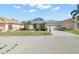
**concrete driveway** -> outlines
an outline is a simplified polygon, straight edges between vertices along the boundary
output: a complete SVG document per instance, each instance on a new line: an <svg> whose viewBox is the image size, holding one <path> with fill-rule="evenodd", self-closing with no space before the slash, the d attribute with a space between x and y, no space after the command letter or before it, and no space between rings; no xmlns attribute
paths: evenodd
<svg viewBox="0 0 79 59"><path fill-rule="evenodd" d="M52 31L53 35L53 37L74 37L78 36L78 35L67 32L63 31Z"/></svg>

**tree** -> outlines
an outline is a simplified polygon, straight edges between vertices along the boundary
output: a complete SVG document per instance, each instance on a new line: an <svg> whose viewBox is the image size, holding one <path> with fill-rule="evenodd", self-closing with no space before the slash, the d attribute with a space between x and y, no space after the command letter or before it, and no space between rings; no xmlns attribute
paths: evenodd
<svg viewBox="0 0 79 59"><path fill-rule="evenodd" d="M31 21L26 21L28 22L24 21L21 23L24 25L31 25Z"/></svg>
<svg viewBox="0 0 79 59"><path fill-rule="evenodd" d="M72 11L71 14L73 19L75 19L77 16L77 20L79 20L79 3L77 6L77 9Z"/></svg>
<svg viewBox="0 0 79 59"><path fill-rule="evenodd" d="M39 17L37 19L36 17L33 21L33 24L35 24L35 29L38 30L45 30L45 22L43 18Z"/></svg>
<svg viewBox="0 0 79 59"><path fill-rule="evenodd" d="M22 23L24 26L24 30L29 29L30 24L31 26L31 21L23 21Z"/></svg>
<svg viewBox="0 0 79 59"><path fill-rule="evenodd" d="M22 22L23 25L27 25L27 22L25 21Z"/></svg>
<svg viewBox="0 0 79 59"><path fill-rule="evenodd" d="M32 21L44 21L44 19L40 17L36 18Z"/></svg>
<svg viewBox="0 0 79 59"><path fill-rule="evenodd" d="M32 24L30 20L28 22L27 20L27 25L31 25Z"/></svg>

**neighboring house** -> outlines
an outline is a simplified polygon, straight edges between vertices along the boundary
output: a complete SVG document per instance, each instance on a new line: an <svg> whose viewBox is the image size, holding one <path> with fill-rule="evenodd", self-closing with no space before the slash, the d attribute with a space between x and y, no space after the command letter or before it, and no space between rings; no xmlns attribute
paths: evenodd
<svg viewBox="0 0 79 59"><path fill-rule="evenodd" d="M72 29L79 30L79 21L77 21L77 18L73 19L72 18L64 20L65 21L56 21L52 20L46 21L41 18L36 18L36 19L32 21L32 24L28 26L28 24L26 27L27 29L32 30L45 30L47 27L48 32L50 29L51 31L56 30L61 30L62 27L65 27L67 29ZM23 26L21 23L14 19L2 17L0 17L0 31L5 32L10 31L8 30L14 31L24 28L24 24Z"/></svg>
<svg viewBox="0 0 79 59"><path fill-rule="evenodd" d="M76 17L75 19L69 18L71 19L64 20L62 25L64 26L61 26L67 28L65 29L70 29L79 30L79 20L78 22Z"/></svg>
<svg viewBox="0 0 79 59"><path fill-rule="evenodd" d="M47 28L47 31L52 30L60 30L62 26L62 22L60 21L54 21L52 20L46 21L42 19L37 18L37 19L32 21L32 22L34 29L37 29L38 25L41 29L43 29Z"/></svg>
<svg viewBox="0 0 79 59"><path fill-rule="evenodd" d="M46 25L48 29L49 30L53 31L54 30L60 30L62 27L62 23L63 22L59 21L50 20L46 22Z"/></svg>
<svg viewBox="0 0 79 59"><path fill-rule="evenodd" d="M69 18L71 19L62 20L64 21L60 21L48 20L50 21L39 20L35 21L37 20L33 21L33 25L34 29L36 28L36 24L41 25L42 28L42 26L45 27L46 26L49 32L49 30L50 30L54 31L52 30L61 30L64 26L66 29L70 29L79 30L79 20L78 22L76 17L75 19Z"/></svg>
<svg viewBox="0 0 79 59"><path fill-rule="evenodd" d="M10 30L14 31L17 30L18 30L23 27L21 23L14 19L7 18L3 17L0 17L0 31L5 32L9 31Z"/></svg>
<svg viewBox="0 0 79 59"><path fill-rule="evenodd" d="M36 30L45 30L46 28L45 29L46 22L41 18L37 18L32 21L33 29Z"/></svg>
<svg viewBox="0 0 79 59"><path fill-rule="evenodd" d="M28 30L33 30L33 28L34 30L33 25L25 25L25 29Z"/></svg>
<svg viewBox="0 0 79 59"><path fill-rule="evenodd" d="M31 30L35 29L33 27L33 25L29 25L29 29Z"/></svg>

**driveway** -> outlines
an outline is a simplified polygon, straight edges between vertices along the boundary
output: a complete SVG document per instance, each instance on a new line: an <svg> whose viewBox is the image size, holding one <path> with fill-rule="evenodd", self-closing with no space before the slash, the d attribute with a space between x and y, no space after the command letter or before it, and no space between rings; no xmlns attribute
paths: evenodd
<svg viewBox="0 0 79 59"><path fill-rule="evenodd" d="M78 35L67 32L63 31L52 31L54 37L74 37L78 36Z"/></svg>

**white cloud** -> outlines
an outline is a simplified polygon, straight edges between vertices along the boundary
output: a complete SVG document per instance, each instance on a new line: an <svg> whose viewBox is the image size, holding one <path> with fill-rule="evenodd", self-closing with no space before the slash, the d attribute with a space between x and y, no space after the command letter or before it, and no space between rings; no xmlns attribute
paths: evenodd
<svg viewBox="0 0 79 59"><path fill-rule="evenodd" d="M38 5L39 4L29 4L29 6L34 7Z"/></svg>
<svg viewBox="0 0 79 59"><path fill-rule="evenodd" d="M52 9L50 10L52 11L59 10L61 8L58 6Z"/></svg>
<svg viewBox="0 0 79 59"><path fill-rule="evenodd" d="M43 9L48 9L52 7L53 6L49 5L40 4L36 6L38 7L36 8Z"/></svg>
<svg viewBox="0 0 79 59"><path fill-rule="evenodd" d="M21 8L21 6L15 5L12 7L19 9Z"/></svg>
<svg viewBox="0 0 79 59"><path fill-rule="evenodd" d="M36 11L37 10L29 10L30 13L32 13Z"/></svg>
<svg viewBox="0 0 79 59"><path fill-rule="evenodd" d="M59 10L60 8L61 7L56 7L55 10Z"/></svg>
<svg viewBox="0 0 79 59"><path fill-rule="evenodd" d="M39 4L29 4L29 6L34 7L41 9L48 9L52 7L51 5Z"/></svg>

